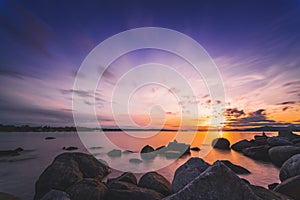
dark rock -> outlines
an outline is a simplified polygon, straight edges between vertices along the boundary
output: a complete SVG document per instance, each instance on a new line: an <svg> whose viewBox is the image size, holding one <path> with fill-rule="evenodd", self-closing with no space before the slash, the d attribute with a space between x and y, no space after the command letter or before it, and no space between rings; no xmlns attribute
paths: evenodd
<svg viewBox="0 0 300 200"><path fill-rule="evenodd" d="M272 162L274 164L278 166L280 166L287 160L294 155L300 153L300 147L292 146L275 146L277 147L272 147L269 151L269 155Z"/></svg>
<svg viewBox="0 0 300 200"><path fill-rule="evenodd" d="M181 155L186 155L190 153L190 146L189 144L181 143L180 143L175 140L173 142L169 142L169 143L166 148L166 151L171 151L180 152Z"/></svg>
<svg viewBox="0 0 300 200"><path fill-rule="evenodd" d="M218 199L227 200L261 200L251 189L249 185L245 183L233 172L221 162L217 161L213 165L209 167L192 181L191 181L182 189L176 193L172 195L165 198L164 200L181 200L185 199L194 200L202 199L209 200L214 200Z"/></svg>
<svg viewBox="0 0 300 200"><path fill-rule="evenodd" d="M125 182L137 185L137 179L133 173L129 172L124 172L122 175L116 178L109 179L108 178L107 183L109 186L112 182L119 181Z"/></svg>
<svg viewBox="0 0 300 200"><path fill-rule="evenodd" d="M13 151L20 152L24 151L24 149L20 147L17 148Z"/></svg>
<svg viewBox="0 0 300 200"><path fill-rule="evenodd" d="M68 147L64 147L61 149L69 151L77 150L79 148L77 147L72 146Z"/></svg>
<svg viewBox="0 0 300 200"><path fill-rule="evenodd" d="M94 147L90 147L91 150L95 150L102 149L104 147L98 146Z"/></svg>
<svg viewBox="0 0 300 200"><path fill-rule="evenodd" d="M20 152L24 151L24 149L20 147L17 148L13 150L1 150L0 152L0 156L16 156L20 155L19 151Z"/></svg>
<svg viewBox="0 0 300 200"><path fill-rule="evenodd" d="M278 134L278 136L288 138L289 140L293 140L299 138L300 138L300 136L296 134L295 135L292 131L288 130L280 130Z"/></svg>
<svg viewBox="0 0 300 200"><path fill-rule="evenodd" d="M84 178L94 178L100 180L110 172L110 168L104 163L99 161L91 155L86 154L82 153L64 153L57 156L51 164L45 170L40 176L38 180L35 185L35 200L39 199L52 189L55 189L65 191L69 187L74 184L80 181Z"/></svg>
<svg viewBox="0 0 300 200"><path fill-rule="evenodd" d="M154 148L149 145L145 145L147 146L143 147L140 153L141 153L141 156L142 158L147 160L148 159L153 159L156 155L155 151L154 153Z"/></svg>
<svg viewBox="0 0 300 200"><path fill-rule="evenodd" d="M19 200L21 199L10 194L2 192L0 192L0 199L3 200Z"/></svg>
<svg viewBox="0 0 300 200"><path fill-rule="evenodd" d="M278 183L271 183L273 184L269 184L268 187L271 191L272 190L278 185L280 184Z"/></svg>
<svg viewBox="0 0 300 200"><path fill-rule="evenodd" d="M134 153L133 151L129 150L125 150L121 153L125 154L129 154Z"/></svg>
<svg viewBox="0 0 300 200"><path fill-rule="evenodd" d="M300 188L299 190L300 182L300 175L293 177L286 180L277 186L274 190L276 192L284 194L295 199L296 200L300 200Z"/></svg>
<svg viewBox="0 0 300 200"><path fill-rule="evenodd" d="M138 185L140 187L151 189L164 195L164 196L168 196L171 192L171 185L169 181L164 177L156 172L149 172L145 174L141 177L141 178Z"/></svg>
<svg viewBox="0 0 300 200"><path fill-rule="evenodd" d="M272 191L260 186L250 185L250 187L255 194L256 195L262 199L265 200L291 200L290 198L282 194Z"/></svg>
<svg viewBox="0 0 300 200"><path fill-rule="evenodd" d="M138 164L142 162L142 160L135 158L133 158L128 161L131 163L133 163Z"/></svg>
<svg viewBox="0 0 300 200"><path fill-rule="evenodd" d="M64 191L56 190L52 189L54 190L49 191L46 195L45 194L41 200L70 200L70 199L69 195L65 192Z"/></svg>
<svg viewBox="0 0 300 200"><path fill-rule="evenodd" d="M222 163L228 167L234 172L237 174L250 174L250 171L245 168L238 165L236 165L227 160L221 160Z"/></svg>
<svg viewBox="0 0 300 200"><path fill-rule="evenodd" d="M244 149L252 146L254 145L249 141L245 139L246 140L242 140L232 145L231 148L232 149L236 151L240 152Z"/></svg>
<svg viewBox="0 0 300 200"><path fill-rule="evenodd" d="M217 138L213 140L212 143L213 148L215 148L223 150L230 150L230 142L225 138Z"/></svg>
<svg viewBox="0 0 300 200"><path fill-rule="evenodd" d="M177 159L181 157L182 156L182 152L178 151L166 151L165 154L166 158L175 159Z"/></svg>
<svg viewBox="0 0 300 200"><path fill-rule="evenodd" d="M52 140L57 138L53 137L49 136L51 137L45 137L45 140Z"/></svg>
<svg viewBox="0 0 300 200"><path fill-rule="evenodd" d="M105 198L105 195L107 191L107 187L102 183L98 181L95 179L88 178L80 181L69 187L66 192L69 194L72 200L101 200Z"/></svg>
<svg viewBox="0 0 300 200"><path fill-rule="evenodd" d="M263 146L259 146L249 147L242 150L242 151L244 155L257 160L267 161L271 161L270 160L269 156L268 151L271 147L268 145L261 145Z"/></svg>
<svg viewBox="0 0 300 200"><path fill-rule="evenodd" d="M172 184L172 192L175 193L182 189L185 186L195 179L198 176L210 166L210 165L200 158L190 158L190 159L178 168L177 169L175 172L174 177Z"/></svg>
<svg viewBox="0 0 300 200"><path fill-rule="evenodd" d="M164 154L165 152L166 150L167 152L167 148L165 146L161 146L157 148L156 147L155 152L157 152L159 154Z"/></svg>
<svg viewBox="0 0 300 200"><path fill-rule="evenodd" d="M254 136L255 140L256 141L254 141L256 145L266 145L267 144L267 140L268 138L264 133L261 137L261 135L256 135Z"/></svg>
<svg viewBox="0 0 300 200"><path fill-rule="evenodd" d="M106 200L161 200L163 197L163 195L153 190L139 187L133 184L119 181L117 181L112 183L109 187L109 188L108 192L106 196Z"/></svg>
<svg viewBox="0 0 300 200"><path fill-rule="evenodd" d="M190 149L190 150L194 151L198 151L196 152L200 151L200 148L198 147L193 147L191 148Z"/></svg>
<svg viewBox="0 0 300 200"><path fill-rule="evenodd" d="M286 161L285 161L280 170L279 176L281 181L283 181L287 179L295 176L300 175L300 154L297 154L293 156Z"/></svg>
<svg viewBox="0 0 300 200"><path fill-rule="evenodd" d="M294 144L287 139L288 138L280 137L271 137L267 139L267 143L271 146L282 146L290 145Z"/></svg>
<svg viewBox="0 0 300 200"><path fill-rule="evenodd" d="M297 144L300 143L300 138L295 138L297 139L293 139L292 142L293 144Z"/></svg>
<svg viewBox="0 0 300 200"><path fill-rule="evenodd" d="M107 153L108 156L113 157L121 157L122 153L122 151L117 149L114 149L110 151Z"/></svg>

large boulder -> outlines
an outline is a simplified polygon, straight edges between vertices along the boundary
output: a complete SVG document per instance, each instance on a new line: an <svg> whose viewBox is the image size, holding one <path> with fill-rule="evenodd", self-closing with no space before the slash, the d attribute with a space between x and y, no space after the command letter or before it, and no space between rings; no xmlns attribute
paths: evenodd
<svg viewBox="0 0 300 200"><path fill-rule="evenodd" d="M221 162L217 161L213 165L209 167L201 174L189 183L182 189L176 193L172 195L165 198L164 200L184 200L182 199L197 200L201 199L210 200L214 200L218 199L227 200L241 200L239 199L248 200L261 200L251 189L249 185L242 180L233 172Z"/></svg>
<svg viewBox="0 0 300 200"><path fill-rule="evenodd" d="M234 172L237 174L250 174L250 171L243 167L238 165L236 165L227 160L220 160L220 162L221 162L228 167Z"/></svg>
<svg viewBox="0 0 300 200"><path fill-rule="evenodd" d="M213 140L212 143L213 148L215 148L223 150L230 150L230 142L225 138L217 138Z"/></svg>
<svg viewBox="0 0 300 200"><path fill-rule="evenodd" d="M150 189L144 188L142 188L130 183L119 181L114 181L109 187L109 189L106 196L106 200L155 200L160 200L164 197L162 194Z"/></svg>
<svg viewBox="0 0 300 200"><path fill-rule="evenodd" d="M144 159L149 160L147 159L152 159L157 155L153 147L149 145L147 145L143 147L140 153L141 153L141 157Z"/></svg>
<svg viewBox="0 0 300 200"><path fill-rule="evenodd" d="M164 196L168 196L171 192L171 183L164 177L156 172L149 172L145 174L144 174L141 178L138 185L140 187L151 189L156 191L164 195Z"/></svg>
<svg viewBox="0 0 300 200"><path fill-rule="evenodd" d="M249 141L245 139L243 140L242 140L232 145L231 148L232 149L236 151L240 152L244 149L252 146L254 145Z"/></svg>
<svg viewBox="0 0 300 200"><path fill-rule="evenodd" d="M122 153L122 151L117 149L114 149L110 151L107 153L108 156L113 157L121 157Z"/></svg>
<svg viewBox="0 0 300 200"><path fill-rule="evenodd" d="M137 185L137 179L135 175L133 173L129 172L125 172L120 176L115 178L109 179L107 180L107 184L109 185L114 182L116 181L120 181L129 183Z"/></svg>
<svg viewBox="0 0 300 200"><path fill-rule="evenodd" d="M300 200L300 188L299 190L300 182L300 175L293 177L286 180L277 186L274 190L276 192L284 194L291 197L296 200Z"/></svg>
<svg viewBox="0 0 300 200"><path fill-rule="evenodd" d="M249 147L242 150L242 151L244 155L257 160L268 161L270 160L268 152L271 147L268 145L263 145L259 146Z"/></svg>
<svg viewBox="0 0 300 200"><path fill-rule="evenodd" d="M64 153L57 156L51 164L44 171L40 176L38 180L35 185L35 194L34 198L35 200L39 199L52 189L66 191L67 188L76 183L80 181L84 178L92 178L100 180L110 172L110 168L103 162L99 161L91 155L86 154L82 153Z"/></svg>
<svg viewBox="0 0 300 200"><path fill-rule="evenodd" d="M66 192L69 194L72 200L101 200L105 198L105 195L107 191L107 188L102 182L98 181L95 179L87 178L89 179L84 179L79 182L76 183L68 188Z"/></svg>
<svg viewBox="0 0 300 200"><path fill-rule="evenodd" d="M271 190L269 190L260 186L250 185L251 188L254 193L263 200L291 200L291 198L285 195L275 192Z"/></svg>
<svg viewBox="0 0 300 200"><path fill-rule="evenodd" d="M295 139L300 138L300 136L296 134L295 134L290 130L280 130L278 134L278 136L287 138L287 139L291 140Z"/></svg>
<svg viewBox="0 0 300 200"><path fill-rule="evenodd" d="M53 190L49 191L46 195L45 194L41 200L70 200L70 199L69 195L65 192L57 190Z"/></svg>
<svg viewBox="0 0 300 200"><path fill-rule="evenodd" d="M282 166L280 170L280 172L279 176L281 181L283 181L291 177L293 177L299 175L300 175L300 154L296 154L287 160Z"/></svg>
<svg viewBox="0 0 300 200"><path fill-rule="evenodd" d="M294 144L287 139L288 138L280 137L271 137L267 139L267 143L271 146L282 146L290 145Z"/></svg>
<svg viewBox="0 0 300 200"><path fill-rule="evenodd" d="M269 155L272 162L274 164L278 166L280 166L287 160L294 155L300 153L300 147L292 146L275 146L277 147L272 147L269 151Z"/></svg>
<svg viewBox="0 0 300 200"><path fill-rule="evenodd" d="M210 166L210 165L200 158L190 158L190 159L178 168L177 169L175 172L172 184L172 192L175 193L182 189L185 186L195 179L197 177Z"/></svg>

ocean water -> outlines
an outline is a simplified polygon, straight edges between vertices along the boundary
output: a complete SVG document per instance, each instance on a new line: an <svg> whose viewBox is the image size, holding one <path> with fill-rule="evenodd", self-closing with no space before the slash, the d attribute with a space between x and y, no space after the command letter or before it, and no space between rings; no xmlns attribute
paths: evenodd
<svg viewBox="0 0 300 200"><path fill-rule="evenodd" d="M188 132L178 134L175 132L162 132L158 133L152 132L131 132L127 133L121 132L108 132L104 133L98 132L84 132L79 135L73 132L28 132L26 133L0 133L0 150L14 149L21 146L25 151L18 156L10 157L0 157L0 192L5 192L16 195L22 199L27 200L33 199L34 194L35 184L39 176L52 161L56 156L66 151L61 148L65 146L75 146L79 148L77 152L91 153L98 159L105 160L108 164L116 169L106 178L116 177L124 171L140 172L135 175L140 178L144 172L151 171L157 171L171 181L172 181L175 170L187 160L191 157L201 157L207 162L211 164L217 160L230 160L232 163L240 165L248 169L252 174L240 176L250 181L253 184L265 187L270 183L279 182L278 174L280 170L272 164L250 159L235 151L223 151L210 148L211 139L217 135L204 132L199 132L195 134ZM175 139L179 142L186 142L190 143L192 147L198 146L202 150L199 152L192 152L191 156L186 156L176 160L172 159L168 159L163 156L158 155L152 161L144 161L139 164L130 163L128 159L135 158L140 158L140 153L121 154L123 156L111 158L106 153L113 149L129 150L135 152L139 152L147 143L155 148L167 144ZM243 139L252 139L255 135L259 135L259 132L223 132L221 136L228 139L232 144ZM44 138L50 136L57 137L53 140L45 140ZM267 136L274 136L278 133L272 132L267 132Z"/></svg>

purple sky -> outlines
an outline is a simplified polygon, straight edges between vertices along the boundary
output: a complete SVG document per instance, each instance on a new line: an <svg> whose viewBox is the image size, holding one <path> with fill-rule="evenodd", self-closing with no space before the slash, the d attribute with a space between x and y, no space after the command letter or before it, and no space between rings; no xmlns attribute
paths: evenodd
<svg viewBox="0 0 300 200"><path fill-rule="evenodd" d="M299 124L300 92L300 0L248 1L161 1L155 0L147 1L16 1L0 0L0 112L0 124L11 124L52 125L56 126L73 124L72 111L72 93L83 96L91 95L89 91L74 91L73 86L76 73L87 54L98 44L109 37L122 31L134 28L151 26L168 28L179 31L193 38L204 47L218 67L223 80L226 93L226 113L226 125L237 126L280 125L288 123ZM189 120L198 120L205 127L209 118L210 98L201 78L192 76L192 71L187 67L183 69L193 84L199 84L197 97L187 97L185 102L176 102L172 96L166 96L166 89L154 85L145 87L137 92L133 98L135 107L132 116L139 126L149 124L149 116L144 109L158 102L163 103L167 106L163 113L169 123L168 127L176 127L179 114L177 105L184 106L182 116L187 116ZM110 127L115 125L108 98L113 85L123 73L131 69L136 65L156 59L161 62L165 59L171 59L171 56L148 51L124 56L116 61L108 73L107 79L101 82L96 99L96 108L98 117L104 125ZM151 127L160 126L161 110L154 110ZM190 107L197 103L202 111L199 116L194 116ZM130 122L123 120L122 126L131 126ZM184 92L174 89L177 95L184 96ZM127 88L134 88L134 83L128 82ZM173 63L180 64L177 58L172 58ZM87 97L87 105L93 106ZM186 126L194 124L187 122Z"/></svg>

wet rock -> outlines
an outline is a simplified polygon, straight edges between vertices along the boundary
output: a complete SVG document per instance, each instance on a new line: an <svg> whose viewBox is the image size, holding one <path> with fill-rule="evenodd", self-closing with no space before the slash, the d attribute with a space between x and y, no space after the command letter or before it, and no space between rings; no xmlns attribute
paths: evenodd
<svg viewBox="0 0 300 200"><path fill-rule="evenodd" d="M70 200L70 199L69 195L65 192L64 191L56 190L55 191L54 189L50 191L46 194L45 194L41 200Z"/></svg>
<svg viewBox="0 0 300 200"><path fill-rule="evenodd" d="M57 138L55 137L48 136L50 137L45 137L45 140L52 140Z"/></svg>
<svg viewBox="0 0 300 200"><path fill-rule="evenodd" d="M135 158L133 158L128 161L131 163L133 163L138 164L144 162L142 160Z"/></svg>
<svg viewBox="0 0 300 200"><path fill-rule="evenodd" d="M106 196L106 200L154 200L161 200L163 197L163 195L153 190L139 187L133 184L119 181L117 181L112 183L109 187L109 189Z"/></svg>
<svg viewBox="0 0 300 200"><path fill-rule="evenodd" d="M280 184L278 183L271 183L273 184L269 184L268 187L271 191L272 190L278 185Z"/></svg>
<svg viewBox="0 0 300 200"><path fill-rule="evenodd" d="M107 187L101 182L100 182L95 179L88 178L80 181L69 187L66 192L69 194L72 200L103 200L107 191Z"/></svg>
<svg viewBox="0 0 300 200"><path fill-rule="evenodd" d="M279 176L281 181L283 181L287 179L295 176L300 175L300 154L297 154L293 156L286 161L285 161L280 170Z"/></svg>
<svg viewBox="0 0 300 200"><path fill-rule="evenodd" d="M120 181L129 183L137 185L137 179L133 173L129 172L124 172L122 175L116 178L109 179L107 180L107 184L109 185L114 182L116 181Z"/></svg>
<svg viewBox="0 0 300 200"><path fill-rule="evenodd" d="M254 145L249 141L245 139L246 140L242 140L232 145L231 148L232 149L236 151L240 152L244 149L252 146Z"/></svg>
<svg viewBox="0 0 300 200"><path fill-rule="evenodd" d="M271 137L267 139L267 143L271 146L280 146L290 145L294 144L287 139L288 138L280 137Z"/></svg>
<svg viewBox="0 0 300 200"><path fill-rule="evenodd" d="M200 152L200 148L198 147L194 147L190 148L190 150L198 152L199 150Z"/></svg>
<svg viewBox="0 0 300 200"><path fill-rule="evenodd" d="M134 153L133 151L129 150L125 150L121 153L125 154L129 154Z"/></svg>
<svg viewBox="0 0 300 200"><path fill-rule="evenodd" d="M249 147L242 150L242 151L244 155L252 158L257 160L268 161L270 160L269 155L269 153L268 152L271 147L268 145L261 145L263 146L259 146Z"/></svg>
<svg viewBox="0 0 300 200"><path fill-rule="evenodd" d="M223 150L230 150L230 142L225 138L217 138L213 140L212 143L213 148L215 148Z"/></svg>
<svg viewBox="0 0 300 200"><path fill-rule="evenodd" d="M278 136L288 138L290 140L291 140L295 139L300 138L300 136L296 134L295 135L292 131L288 130L280 130L278 134Z"/></svg>
<svg viewBox="0 0 300 200"><path fill-rule="evenodd" d="M233 172L221 162L217 161L213 165L209 167L202 173L191 181L182 189L176 193L172 195L165 198L164 200L181 200L185 199L194 200L202 199L209 200L214 200L218 199L227 200L241 200L239 199L248 200L261 200L252 190L249 185L245 183Z"/></svg>
<svg viewBox="0 0 300 200"><path fill-rule="evenodd" d="M185 186L195 179L198 176L210 166L210 165L200 158L190 158L190 159L178 168L177 169L175 172L174 177L172 184L172 192L175 193L182 189Z"/></svg>
<svg viewBox="0 0 300 200"><path fill-rule="evenodd" d="M110 151L107 153L108 156L113 157L121 157L122 153L122 151L117 149L114 149Z"/></svg>
<svg viewBox="0 0 300 200"><path fill-rule="evenodd" d="M220 162L221 162L228 167L234 172L237 174L250 174L250 171L245 168L238 165L236 165L227 160L220 160Z"/></svg>
<svg viewBox="0 0 300 200"><path fill-rule="evenodd" d="M141 177L141 178L138 185L140 187L151 189L164 195L164 196L168 196L171 192L171 183L164 177L156 172L149 172L147 173Z"/></svg>
<svg viewBox="0 0 300 200"><path fill-rule="evenodd" d="M154 148L149 145L146 145L146 146L142 148L141 153L140 151L142 159L147 159L145 160L149 159L153 159L156 155L155 151L154 153Z"/></svg>
<svg viewBox="0 0 300 200"><path fill-rule="evenodd" d="M275 146L277 147L272 147L269 151L269 155L272 162L274 164L278 166L280 166L287 160L294 155L300 153L300 147L292 146Z"/></svg>
<svg viewBox="0 0 300 200"><path fill-rule="evenodd" d="M300 182L300 175L287 179L276 187L274 190L276 192L284 194L293 198L296 200L300 200L300 188L299 190Z"/></svg>
<svg viewBox="0 0 300 200"><path fill-rule="evenodd" d="M35 195L34 199L36 200L42 197L53 188L64 191L69 187L74 184L80 181L84 178L92 178L100 180L110 172L110 168L103 162L99 161L91 155L86 154L82 153L64 153L57 156L51 164L45 170L40 176L38 180L35 185Z"/></svg>
<svg viewBox="0 0 300 200"><path fill-rule="evenodd" d="M64 147L61 149L69 151L77 150L79 148L77 147L72 146L68 147Z"/></svg>
<svg viewBox="0 0 300 200"><path fill-rule="evenodd" d="M290 200L290 198L282 194L272 191L260 186L250 185L250 187L255 194L257 196L263 200Z"/></svg>
<svg viewBox="0 0 300 200"><path fill-rule="evenodd" d="M157 152L159 154L164 154L165 152L166 150L167 152L167 148L165 146L161 146L157 148L156 147L155 152Z"/></svg>
<svg viewBox="0 0 300 200"><path fill-rule="evenodd" d="M267 144L267 140L268 138L265 134L261 135L263 136L257 135L254 136L255 140L254 141L256 145L266 145Z"/></svg>
<svg viewBox="0 0 300 200"><path fill-rule="evenodd" d="M13 195L7 193L1 192L0 193L0 199L3 200L20 200L20 198L16 197Z"/></svg>
<svg viewBox="0 0 300 200"><path fill-rule="evenodd" d="M165 154L166 158L175 159L180 158L182 155L183 154L179 151L166 151Z"/></svg>

